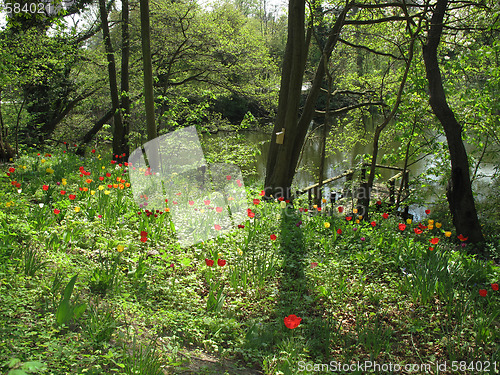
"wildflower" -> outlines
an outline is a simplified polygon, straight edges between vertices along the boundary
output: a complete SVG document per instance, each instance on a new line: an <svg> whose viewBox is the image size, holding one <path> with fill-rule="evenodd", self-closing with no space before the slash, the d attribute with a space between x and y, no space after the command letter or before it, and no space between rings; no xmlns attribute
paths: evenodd
<svg viewBox="0 0 500 375"><path fill-rule="evenodd" d="M90 193L91 195L95 195L96 191L95 190L91 190Z"/></svg>
<svg viewBox="0 0 500 375"><path fill-rule="evenodd" d="M206 257L205 261L206 265L210 267L212 267L214 265L214 261L210 259L207 259Z"/></svg>
<svg viewBox="0 0 500 375"><path fill-rule="evenodd" d="M367 239L365 237L361 237L360 239L361 241L365 241Z"/></svg>
<svg viewBox="0 0 500 375"><path fill-rule="evenodd" d="M429 251L433 251L434 249L434 247L429 247Z"/></svg>
<svg viewBox="0 0 500 375"><path fill-rule="evenodd" d="M428 224L428 229L430 230L434 229L434 225L430 224L429 226Z"/></svg>
<svg viewBox="0 0 500 375"><path fill-rule="evenodd" d="M241 228L239 229L246 227L244 225L240 224L239 223L238 228Z"/></svg>
<svg viewBox="0 0 500 375"><path fill-rule="evenodd" d="M220 213L224 210L223 209L222 207L216 207L216 212Z"/></svg>
<svg viewBox="0 0 500 375"><path fill-rule="evenodd" d="M344 209L342 206L339 206L338 209L339 213L343 213Z"/></svg>
<svg viewBox="0 0 500 375"><path fill-rule="evenodd" d="M218 266L222 267L226 265L226 260L222 259L218 259L217 262Z"/></svg>
<svg viewBox="0 0 500 375"><path fill-rule="evenodd" d="M231 176L229 175L226 176L227 181L230 181L231 180Z"/></svg>
<svg viewBox="0 0 500 375"><path fill-rule="evenodd" d="M15 168L11 167L10 166L9 171L10 173L14 173L15 172Z"/></svg>
<svg viewBox="0 0 500 375"><path fill-rule="evenodd" d="M73 194L69 194L68 198L71 200L74 200L76 197L77 196Z"/></svg>
<svg viewBox="0 0 500 375"><path fill-rule="evenodd" d="M487 290L485 289L479 289L479 295L482 297L486 297L487 295Z"/></svg>
<svg viewBox="0 0 500 375"><path fill-rule="evenodd" d="M381 216L385 219L388 219L389 216L388 213L385 213Z"/></svg>
<svg viewBox="0 0 500 375"><path fill-rule="evenodd" d="M451 233L452 235L451 231L445 231L444 235L447 237L451 237Z"/></svg>
<svg viewBox="0 0 500 375"><path fill-rule="evenodd" d="M428 225L434 225L434 220L430 219L428 221Z"/></svg>
<svg viewBox="0 0 500 375"><path fill-rule="evenodd" d="M422 230L418 228L414 228L415 235L416 234L420 234L424 232Z"/></svg>
<svg viewBox="0 0 500 375"><path fill-rule="evenodd" d="M190 206L194 205L194 201L190 200L189 199L188 203Z"/></svg>
<svg viewBox="0 0 500 375"><path fill-rule="evenodd" d="M373 221L370 223L372 227L375 227L376 226L376 222L374 221Z"/></svg>
<svg viewBox="0 0 500 375"><path fill-rule="evenodd" d="M363 218L363 216L362 215L358 215L357 221L358 220L362 220Z"/></svg>
<svg viewBox="0 0 500 375"><path fill-rule="evenodd" d="M358 209L356 208L355 208L351 211L355 214L359 213L358 212Z"/></svg>
<svg viewBox="0 0 500 375"><path fill-rule="evenodd" d="M80 207L76 206L74 209L74 211L78 213L79 211L80 213Z"/></svg>
<svg viewBox="0 0 500 375"><path fill-rule="evenodd" d="M330 224L331 226L330 222L324 222L324 227L326 228L330 228Z"/></svg>
<svg viewBox="0 0 500 375"><path fill-rule="evenodd" d="M97 151L94 149L92 149L91 152L94 153Z"/></svg>
<svg viewBox="0 0 500 375"><path fill-rule="evenodd" d="M438 229L442 227L442 224L438 222L435 223L436 228L438 228Z"/></svg>
<svg viewBox="0 0 500 375"><path fill-rule="evenodd" d="M60 212L60 210L58 209L54 209L54 214L58 215Z"/></svg>
<svg viewBox="0 0 500 375"><path fill-rule="evenodd" d="M67 181L64 177L62 180L62 184L63 186L67 185Z"/></svg>
<svg viewBox="0 0 500 375"><path fill-rule="evenodd" d="M277 237L275 234L271 234L270 237L270 239L274 241L275 239L276 241Z"/></svg>
<svg viewBox="0 0 500 375"><path fill-rule="evenodd" d="M55 171L51 168L47 168L46 171L46 173L53 174L54 172Z"/></svg>
<svg viewBox="0 0 500 375"><path fill-rule="evenodd" d="M377 202L376 200L376 204L380 206L382 203L379 199Z"/></svg>
<svg viewBox="0 0 500 375"><path fill-rule="evenodd" d="M326 203L326 199L324 198L322 198L322 203Z"/></svg>
<svg viewBox="0 0 500 375"><path fill-rule="evenodd" d="M244 255L243 254L242 250L239 248L237 248L237 251L240 256Z"/></svg>
<svg viewBox="0 0 500 375"><path fill-rule="evenodd" d="M407 219L406 222L409 226L412 222L412 219Z"/></svg>
<svg viewBox="0 0 500 375"><path fill-rule="evenodd" d="M210 205L211 201L209 200L204 200L204 204L207 206Z"/></svg>
<svg viewBox="0 0 500 375"><path fill-rule="evenodd" d="M468 240L468 237L464 237L461 233L458 237L459 240L463 242Z"/></svg>
<svg viewBox="0 0 500 375"><path fill-rule="evenodd" d="M348 221L351 221L352 219L352 217L351 216L347 216L345 219Z"/></svg>
<svg viewBox="0 0 500 375"><path fill-rule="evenodd" d="M39 203L39 207L42 208L44 207L44 203Z"/></svg>
<svg viewBox="0 0 500 375"><path fill-rule="evenodd" d="M102 185L99 185L98 188L98 190L102 191L103 190L106 188Z"/></svg>
<svg viewBox="0 0 500 375"><path fill-rule="evenodd" d="M86 183L90 184L93 180L91 179L86 179Z"/></svg>
<svg viewBox="0 0 500 375"><path fill-rule="evenodd" d="M255 213L251 212L249 212L248 215L249 218L254 218L255 217Z"/></svg>
<svg viewBox="0 0 500 375"><path fill-rule="evenodd" d="M427 215L430 214L431 210L430 212L430 209L426 209L425 212Z"/></svg>
<svg viewBox="0 0 500 375"><path fill-rule="evenodd" d="M46 161L47 160L43 159L42 158L41 163L45 163Z"/></svg>
<svg viewBox="0 0 500 375"><path fill-rule="evenodd" d="M300 323L302 319L303 318L298 317L294 314L293 314L284 318L284 323L287 328L292 329L293 329L297 328Z"/></svg>
<svg viewBox="0 0 500 375"><path fill-rule="evenodd" d="M493 283L492 285L491 283L491 287L494 291L498 291L499 289L499 284L497 283Z"/></svg>
<svg viewBox="0 0 500 375"><path fill-rule="evenodd" d="M66 191L65 190L61 190L60 193L61 195L65 195L66 193Z"/></svg>
<svg viewBox="0 0 500 375"><path fill-rule="evenodd" d="M356 224L359 224L360 222L359 218L358 220L357 218L355 221Z"/></svg>
<svg viewBox="0 0 500 375"><path fill-rule="evenodd" d="M400 231L404 231L406 229L406 225L402 223L400 223L399 222L398 227Z"/></svg>
<svg viewBox="0 0 500 375"><path fill-rule="evenodd" d="M337 231L337 234L341 235L339 234L342 234L342 230L340 229L341 228L337 229L336 233Z"/></svg>
<svg viewBox="0 0 500 375"><path fill-rule="evenodd" d="M433 238L429 240L431 243L431 244L435 245L439 242L439 238L435 237L436 238Z"/></svg>
<svg viewBox="0 0 500 375"><path fill-rule="evenodd" d="M310 268L313 269L318 266L318 263L317 262L313 262L310 264Z"/></svg>
<svg viewBox="0 0 500 375"><path fill-rule="evenodd" d="M316 209L319 207L317 205L313 205L313 208Z"/></svg>
<svg viewBox="0 0 500 375"><path fill-rule="evenodd" d="M265 194L264 190L263 189L260 193L260 196L264 196ZM238 181L239 181L239 180L238 179Z"/></svg>
<svg viewBox="0 0 500 375"><path fill-rule="evenodd" d="M217 224L215 224L214 227L214 229L218 231L221 230L221 226Z"/></svg>
<svg viewBox="0 0 500 375"><path fill-rule="evenodd" d="M105 195L109 195L110 193L110 191L109 190L105 190L104 193Z"/></svg>

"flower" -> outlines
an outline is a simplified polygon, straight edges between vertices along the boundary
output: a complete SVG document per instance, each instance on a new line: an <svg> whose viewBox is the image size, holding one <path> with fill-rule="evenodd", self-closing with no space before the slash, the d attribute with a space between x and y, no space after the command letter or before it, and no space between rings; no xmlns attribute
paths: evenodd
<svg viewBox="0 0 500 375"><path fill-rule="evenodd" d="M414 228L415 235L416 234L420 234L424 232L422 230L418 228Z"/></svg>
<svg viewBox="0 0 500 375"><path fill-rule="evenodd" d="M276 241L277 237L275 234L271 234L270 237L270 239L274 241L275 239Z"/></svg>
<svg viewBox="0 0 500 375"><path fill-rule="evenodd" d="M239 248L237 248L237 251L240 256L244 255L243 254L242 250Z"/></svg>
<svg viewBox="0 0 500 375"><path fill-rule="evenodd" d="M10 166L9 171L10 173L14 173L15 172L15 168L11 167Z"/></svg>
<svg viewBox="0 0 500 375"><path fill-rule="evenodd" d="M452 235L451 231L445 231L444 235L447 237L451 237L451 233Z"/></svg>
<svg viewBox="0 0 500 375"><path fill-rule="evenodd" d="M44 207L44 203L39 203L39 207L42 208Z"/></svg>
<svg viewBox="0 0 500 375"><path fill-rule="evenodd" d="M438 222L435 223L436 228L438 228L438 229L442 227L442 224Z"/></svg>
<svg viewBox="0 0 500 375"><path fill-rule="evenodd" d="M372 227L375 227L376 226L376 222L374 221L373 221L370 223Z"/></svg>
<svg viewBox="0 0 500 375"><path fill-rule="evenodd" d="M376 202L377 205L381 205L383 203L379 200L377 201Z"/></svg>
<svg viewBox="0 0 500 375"><path fill-rule="evenodd" d="M433 225L434 224L434 220L430 219L429 218L428 223L429 225Z"/></svg>
<svg viewBox="0 0 500 375"><path fill-rule="evenodd" d="M430 212L430 209L426 209L425 212L427 215L430 214L431 210Z"/></svg>
<svg viewBox="0 0 500 375"><path fill-rule="evenodd" d="M220 213L224 210L223 209L222 207L216 207L216 212Z"/></svg>
<svg viewBox="0 0 500 375"><path fill-rule="evenodd" d="M436 238L433 238L429 240L431 243L431 244L435 245L439 242L439 238L435 237Z"/></svg>
<svg viewBox="0 0 500 375"><path fill-rule="evenodd" d="M406 222L409 226L412 222L412 219L407 219Z"/></svg>
<svg viewBox="0 0 500 375"><path fill-rule="evenodd" d="M348 221L351 221L352 219L352 217L351 216L347 216L345 219Z"/></svg>
<svg viewBox="0 0 500 375"><path fill-rule="evenodd" d="M239 223L238 228L245 228L245 226L241 224L240 225Z"/></svg>
<svg viewBox="0 0 500 375"><path fill-rule="evenodd" d="M206 257L205 261L206 265L210 267L212 267L214 265L214 261L210 259L207 259Z"/></svg>
<svg viewBox="0 0 500 375"><path fill-rule="evenodd" d="M360 222L359 218L358 220L357 218L355 221L356 224L359 224Z"/></svg>
<svg viewBox="0 0 500 375"><path fill-rule="evenodd" d="M280 207L283 209L285 209L287 204L285 201L281 201L280 203Z"/></svg>
<svg viewBox="0 0 500 375"><path fill-rule="evenodd" d="M497 283L493 283L492 285L491 283L491 287L494 291L498 291L499 289L499 284Z"/></svg>
<svg viewBox="0 0 500 375"><path fill-rule="evenodd" d="M326 203L327 200L324 198L322 198L322 203Z"/></svg>
<svg viewBox="0 0 500 375"><path fill-rule="evenodd" d="M358 209L356 208L355 207L352 211L354 214L358 213Z"/></svg>
<svg viewBox="0 0 500 375"><path fill-rule="evenodd" d="M103 191L105 187L103 185L99 185L98 188L98 190L102 191L102 189Z"/></svg>
<svg viewBox="0 0 500 375"><path fill-rule="evenodd" d="M92 149L91 152L94 153L97 151L94 149Z"/></svg>
<svg viewBox="0 0 500 375"><path fill-rule="evenodd" d="M46 191L49 189L49 186L47 185L43 185L42 188L45 192Z"/></svg>
<svg viewBox="0 0 500 375"><path fill-rule="evenodd" d="M341 235L339 234L342 234L342 230L340 229L341 228L337 229L336 233L337 231L337 234Z"/></svg>
<svg viewBox="0 0 500 375"><path fill-rule="evenodd" d="M231 176L229 175L226 176L227 181L230 181L231 180Z"/></svg>
<svg viewBox="0 0 500 375"><path fill-rule="evenodd" d="M361 237L360 239L361 241L365 241L367 239L365 237Z"/></svg>
<svg viewBox="0 0 500 375"><path fill-rule="evenodd" d="M110 191L109 190L105 190L104 193L105 195L109 195L110 193Z"/></svg>
<svg viewBox="0 0 500 375"><path fill-rule="evenodd" d="M215 224L214 227L214 229L218 231L221 230L221 226L217 224Z"/></svg>
<svg viewBox="0 0 500 375"><path fill-rule="evenodd" d="M388 219L389 216L388 213L385 213L381 216L385 219Z"/></svg>
<svg viewBox="0 0 500 375"><path fill-rule="evenodd" d="M61 182L63 186L67 185L67 181L64 177Z"/></svg>
<svg viewBox="0 0 500 375"><path fill-rule="evenodd" d="M434 247L429 247L429 251L433 251L434 249Z"/></svg>
<svg viewBox="0 0 500 375"><path fill-rule="evenodd" d="M72 194L69 194L68 198L71 200L72 200L76 199L76 195Z"/></svg>
<svg viewBox="0 0 500 375"><path fill-rule="evenodd" d="M204 204L208 206L209 204L210 206L211 201L209 200L204 200Z"/></svg>
<svg viewBox="0 0 500 375"><path fill-rule="evenodd" d="M145 243L147 241L147 237L141 237L140 240L141 242Z"/></svg>
<svg viewBox="0 0 500 375"><path fill-rule="evenodd" d="M430 224L428 226L429 231L430 229L431 231L434 227L434 225Z"/></svg>
<svg viewBox="0 0 500 375"><path fill-rule="evenodd" d="M400 223L399 222L398 227L400 231L404 231L406 229L406 225L402 223Z"/></svg>
<svg viewBox="0 0 500 375"><path fill-rule="evenodd" d="M331 225L330 222L324 222L324 227L326 228L330 228Z"/></svg>
<svg viewBox="0 0 500 375"><path fill-rule="evenodd" d="M222 267L226 265L226 260L222 259L218 259L217 262L218 266Z"/></svg>
<svg viewBox="0 0 500 375"><path fill-rule="evenodd" d="M80 211L80 207L76 206L74 209L75 212L79 212Z"/></svg>
<svg viewBox="0 0 500 375"><path fill-rule="evenodd" d="M313 269L318 266L318 263L317 262L313 262L310 264L310 268Z"/></svg>
<svg viewBox="0 0 500 375"><path fill-rule="evenodd" d="M262 190L259 195L262 196L266 195L265 194L264 190ZM239 181L239 180L238 179L238 181Z"/></svg>
<svg viewBox="0 0 500 375"><path fill-rule="evenodd" d="M250 218L254 218L255 217L255 213L251 212L248 212L248 217Z"/></svg>
<svg viewBox="0 0 500 375"><path fill-rule="evenodd" d="M487 295L487 290L485 289L479 289L479 295L482 297L486 297Z"/></svg>
<svg viewBox="0 0 500 375"><path fill-rule="evenodd" d="M117 247L117 251L121 253L122 252L124 251L124 245L118 245Z"/></svg>
<svg viewBox="0 0 500 375"><path fill-rule="evenodd" d="M339 206L338 209L339 213L343 213L344 209L342 206Z"/></svg>
<svg viewBox="0 0 500 375"><path fill-rule="evenodd" d="M257 199L253 199L253 203L254 205L258 205L260 202L260 200L256 198Z"/></svg>
<svg viewBox="0 0 500 375"><path fill-rule="evenodd" d="M188 203L190 206L194 205L194 201L190 200L189 199Z"/></svg>
<svg viewBox="0 0 500 375"><path fill-rule="evenodd" d="M297 328L300 323L302 319L303 318L298 317L294 314L293 314L284 318L284 323L287 328L292 329L293 329Z"/></svg>
<svg viewBox="0 0 500 375"><path fill-rule="evenodd" d="M464 237L461 233L458 237L459 240L463 242L468 240L468 237Z"/></svg>
<svg viewBox="0 0 500 375"><path fill-rule="evenodd" d="M56 214L56 215L60 213L60 210L58 209L54 209L54 214Z"/></svg>

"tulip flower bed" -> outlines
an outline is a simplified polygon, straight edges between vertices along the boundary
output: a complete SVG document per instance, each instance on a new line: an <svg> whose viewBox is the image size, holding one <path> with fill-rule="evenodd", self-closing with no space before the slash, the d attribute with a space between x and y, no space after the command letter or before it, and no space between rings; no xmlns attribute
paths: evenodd
<svg viewBox="0 0 500 375"><path fill-rule="evenodd" d="M463 375L477 373L479 364L494 373L500 369L500 268L494 261L478 259L468 254L467 238L428 210L424 219L414 222L393 216L376 205L368 222L341 205L329 213L326 207L307 207L304 202L261 202L259 188L247 188L248 208L245 219L231 231L189 247L179 246L167 204L163 210L149 210L146 196L141 207L133 202L127 162L111 161L94 152L84 161L69 152L27 153L3 167L0 193L0 367L2 373L79 374L183 374L187 373L238 374L312 374L331 373L321 364L375 361L380 364L428 364L432 367L447 360L449 373L454 360ZM204 352L227 364L194 369L189 359ZM186 209L201 207L210 208L210 203L187 201ZM223 208L212 207L214 218Z"/></svg>

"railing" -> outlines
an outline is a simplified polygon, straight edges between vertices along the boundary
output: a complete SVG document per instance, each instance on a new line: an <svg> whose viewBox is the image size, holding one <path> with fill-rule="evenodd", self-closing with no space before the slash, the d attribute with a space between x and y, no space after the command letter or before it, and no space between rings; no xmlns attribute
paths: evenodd
<svg viewBox="0 0 500 375"><path fill-rule="evenodd" d="M387 180L389 200L390 205L396 204L396 198L396 190L395 183L397 179L403 178L402 183L403 187L401 193L405 191L406 195L398 201L398 205L409 196L409 171L399 167L381 165L376 163L376 168L379 168L400 171L398 173ZM350 169L337 176L327 179L322 182L321 187L325 185L345 177L346 179L346 185L352 180L357 169ZM297 196L308 193L309 206L312 206L313 192L320 188L320 184L317 183L296 191ZM366 181L366 173L367 167L371 165L365 162L360 170L360 177L361 181ZM337 192L330 192L330 201L332 205L337 199ZM351 197L351 190L347 185L344 188L343 196ZM368 186L366 182L361 184L359 191L361 191ZM405 204L404 214L408 216L409 207Z"/></svg>

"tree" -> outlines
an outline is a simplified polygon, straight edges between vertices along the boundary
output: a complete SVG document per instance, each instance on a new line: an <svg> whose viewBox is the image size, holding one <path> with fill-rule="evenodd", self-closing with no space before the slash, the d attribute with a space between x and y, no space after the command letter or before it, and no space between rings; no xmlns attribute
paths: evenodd
<svg viewBox="0 0 500 375"><path fill-rule="evenodd" d="M466 151L462 139L462 129L447 101L443 85L437 56L437 52L443 29L443 21L448 5L448 0L437 0L435 7L432 14L430 27L427 34L427 41L423 48L423 56L429 88L429 101L434 113L439 120L444 129L450 153L451 173L447 189L447 198L454 225L458 233L468 238L469 242L475 243L484 242L484 239L479 222L475 205L470 179L469 164Z"/></svg>

